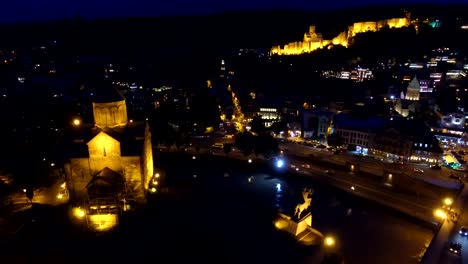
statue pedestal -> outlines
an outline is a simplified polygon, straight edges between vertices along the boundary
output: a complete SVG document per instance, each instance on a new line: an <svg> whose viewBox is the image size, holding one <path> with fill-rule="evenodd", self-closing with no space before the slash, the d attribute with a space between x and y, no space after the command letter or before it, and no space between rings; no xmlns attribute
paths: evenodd
<svg viewBox="0 0 468 264"><path fill-rule="evenodd" d="M310 212L298 220L294 219L291 217L284 214L279 214L278 218L275 222L275 227L279 229L287 232L293 235L293 236L297 236L298 235L307 229L307 228L312 226L312 215Z"/></svg>
<svg viewBox="0 0 468 264"><path fill-rule="evenodd" d="M290 234L296 238L301 244L308 245L317 245L323 242L323 235L318 231L312 228L311 223L312 225L312 215L309 211L305 216L298 220L294 219L289 216L283 214L279 214L279 216L275 222L275 227L279 230L281 230Z"/></svg>

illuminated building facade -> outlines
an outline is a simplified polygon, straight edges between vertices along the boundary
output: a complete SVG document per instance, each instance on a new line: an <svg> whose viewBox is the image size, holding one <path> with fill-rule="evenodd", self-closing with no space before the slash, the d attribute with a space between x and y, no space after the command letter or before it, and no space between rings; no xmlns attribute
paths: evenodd
<svg viewBox="0 0 468 264"><path fill-rule="evenodd" d="M68 186L72 203L82 206L87 210L88 223L100 229L104 229L117 223L118 213L127 209L130 202L145 203L145 192L148 188L148 184L153 174L153 165L151 135L148 125L143 123L127 122L127 116L125 99L114 87L104 87L96 91L96 96L93 101L94 126L87 126L83 124L76 125L72 132L72 141L68 147L70 159L69 163L65 166ZM110 215L103 218L103 215Z"/></svg>
<svg viewBox="0 0 468 264"><path fill-rule="evenodd" d="M333 117L335 113L330 111L314 110L303 110L301 114L302 114L302 123L301 127L302 129L302 134L304 138L312 138L325 139L328 133L328 130L331 124Z"/></svg>
<svg viewBox="0 0 468 264"><path fill-rule="evenodd" d="M416 76L415 76L409 84L407 88L407 91L405 97L406 100L414 101L418 101L420 97L420 93L421 89L420 84Z"/></svg>
<svg viewBox="0 0 468 264"><path fill-rule="evenodd" d="M334 129L333 133L337 133L340 137L344 145L347 145L349 149L365 155L372 155L381 158L392 160L432 163L432 164L442 161L442 151L439 146L437 138L433 136L430 129L423 123L419 123L413 120L409 120L402 118L391 118L380 116L357 117L347 113L340 113L335 116L333 121Z"/></svg>
<svg viewBox="0 0 468 264"><path fill-rule="evenodd" d="M340 45L346 47L348 47L351 42L352 38L356 36L356 34L366 32L376 32L386 27L391 28L400 28L409 26L411 21L408 13L407 17L401 18L395 18L377 21L363 22L358 22L351 25L344 31L340 33L334 38L327 40L323 39L322 33L317 33L314 25L309 26L309 31L305 33L302 41L297 41L289 43L283 46L275 46L270 49L270 54L285 55L298 55L304 53L309 53L315 50L326 47L330 45Z"/></svg>

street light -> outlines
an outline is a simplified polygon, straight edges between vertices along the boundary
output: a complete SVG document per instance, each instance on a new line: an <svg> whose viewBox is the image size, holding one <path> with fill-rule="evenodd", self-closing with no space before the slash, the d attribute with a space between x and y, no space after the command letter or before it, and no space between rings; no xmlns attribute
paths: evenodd
<svg viewBox="0 0 468 264"><path fill-rule="evenodd" d="M444 200L444 204L447 206L451 206L453 204L453 200L450 198L445 198Z"/></svg>
<svg viewBox="0 0 468 264"><path fill-rule="evenodd" d="M441 209L437 209L434 211L434 215L438 218L442 219L442 220L447 218L447 214L442 210Z"/></svg>
<svg viewBox="0 0 468 264"><path fill-rule="evenodd" d="M74 208L73 209L73 215L78 218L80 219L84 217L86 214L85 210L80 207L76 207Z"/></svg>
<svg viewBox="0 0 468 264"><path fill-rule="evenodd" d="M327 236L326 238L325 236L324 243L325 246L330 248L335 246L336 243L335 238L334 238L331 236Z"/></svg>
<svg viewBox="0 0 468 264"><path fill-rule="evenodd" d="M76 118L73 120L73 125L75 126L79 126L81 123L80 119Z"/></svg>

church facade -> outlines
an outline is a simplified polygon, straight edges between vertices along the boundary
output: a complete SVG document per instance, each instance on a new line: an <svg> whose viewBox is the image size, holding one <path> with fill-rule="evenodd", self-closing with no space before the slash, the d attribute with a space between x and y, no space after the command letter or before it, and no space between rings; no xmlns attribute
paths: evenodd
<svg viewBox="0 0 468 264"><path fill-rule="evenodd" d="M94 209L92 205L98 203L117 207L130 201L143 204L146 200L145 196L148 184L153 176L153 164L151 134L147 123L128 122L125 99L115 88L109 87L100 91L100 95L93 99L93 110L94 124L87 126L83 124L74 128L72 134L68 148L69 161L65 166L67 181L71 202L77 205L89 206L88 210Z"/></svg>

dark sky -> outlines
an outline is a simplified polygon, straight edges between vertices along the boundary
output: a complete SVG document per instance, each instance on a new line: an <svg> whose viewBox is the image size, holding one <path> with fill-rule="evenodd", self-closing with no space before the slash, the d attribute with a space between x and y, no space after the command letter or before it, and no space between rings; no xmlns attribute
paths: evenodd
<svg viewBox="0 0 468 264"><path fill-rule="evenodd" d="M162 16L195 15L228 11L243 10L293 9L319 10L326 9L332 9L380 4L398 4L403 3L407 4L420 3L442 4L453 3L468 3L468 0L372 0L229 0L168 0L164 1L160 0L3 0L0 9L0 22L37 21L56 20L75 16L79 13L82 17L91 18L125 17L130 16Z"/></svg>

